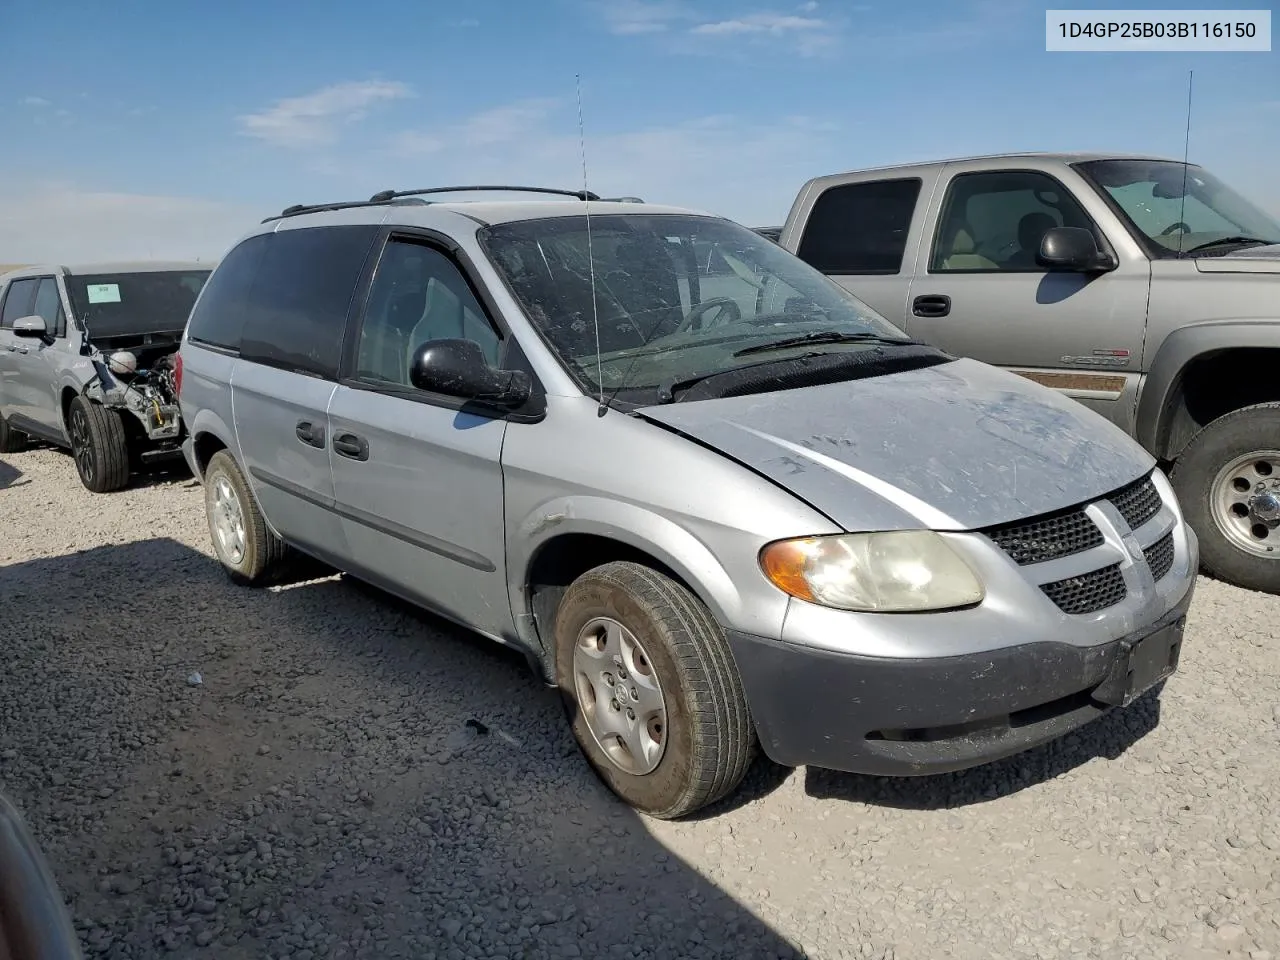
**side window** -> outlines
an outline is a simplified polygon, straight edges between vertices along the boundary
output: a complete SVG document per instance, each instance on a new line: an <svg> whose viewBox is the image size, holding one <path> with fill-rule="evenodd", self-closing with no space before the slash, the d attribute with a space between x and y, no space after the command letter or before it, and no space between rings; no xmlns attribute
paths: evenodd
<svg viewBox="0 0 1280 960"><path fill-rule="evenodd" d="M242 329L252 286L269 234L258 234L244 240L226 254L210 275L188 321L188 336L190 340L238 351L240 347Z"/></svg>
<svg viewBox="0 0 1280 960"><path fill-rule="evenodd" d="M930 272L1043 272L1045 268L1038 266L1035 259L1044 233L1054 226L1082 227L1095 232L1093 223L1070 192L1047 174L1031 171L995 171L957 175L949 185L941 210L929 266Z"/></svg>
<svg viewBox="0 0 1280 960"><path fill-rule="evenodd" d="M913 178L847 184L828 188L816 200L805 225L797 253L800 258L823 273L837 275L867 275L898 274L901 269L910 225L922 184L920 179Z"/></svg>
<svg viewBox="0 0 1280 960"><path fill-rule="evenodd" d="M423 243L393 238L384 250L373 281L356 351L355 379L398 386L410 386L410 364L414 351L426 341L453 338L469 339L479 345L489 363L498 366L501 341L457 266L443 253Z"/></svg>
<svg viewBox="0 0 1280 960"><path fill-rule="evenodd" d="M373 225L346 225L330 227L309 227L281 230L270 235L253 288L243 330L240 352L241 358L336 380L349 307L369 251L380 227Z"/></svg>
<svg viewBox="0 0 1280 960"><path fill-rule="evenodd" d="M56 279L51 277L40 279L34 300L34 304L31 312L42 317L50 334L57 337L65 336L66 321Z"/></svg>
<svg viewBox="0 0 1280 960"><path fill-rule="evenodd" d="M21 279L11 282L4 300L3 309L0 313L0 327L7 328L12 328L15 320L31 314L34 297L39 281L35 279Z"/></svg>

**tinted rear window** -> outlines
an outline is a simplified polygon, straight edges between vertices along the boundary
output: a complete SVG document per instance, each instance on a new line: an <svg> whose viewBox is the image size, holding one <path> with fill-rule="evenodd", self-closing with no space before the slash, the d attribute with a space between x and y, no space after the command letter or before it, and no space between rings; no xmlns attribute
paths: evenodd
<svg viewBox="0 0 1280 960"><path fill-rule="evenodd" d="M358 281L379 227L375 225L344 225L283 230L269 235L250 297L240 345L240 357L278 367L336 379L348 313Z"/></svg>
<svg viewBox="0 0 1280 960"><path fill-rule="evenodd" d="M828 188L816 200L805 226L797 253L800 258L824 273L840 275L871 274L897 274L901 268L908 232L922 183L919 178L847 184Z"/></svg>
<svg viewBox="0 0 1280 960"><path fill-rule="evenodd" d="M252 286L269 234L258 234L245 239L225 255L213 273L191 315L187 331L189 340L239 351L243 325Z"/></svg>
<svg viewBox="0 0 1280 960"><path fill-rule="evenodd" d="M66 276L64 280L73 311L87 326L90 339L129 336L153 333L181 333L186 324L192 307L211 270L194 270L176 271L146 271Z"/></svg>

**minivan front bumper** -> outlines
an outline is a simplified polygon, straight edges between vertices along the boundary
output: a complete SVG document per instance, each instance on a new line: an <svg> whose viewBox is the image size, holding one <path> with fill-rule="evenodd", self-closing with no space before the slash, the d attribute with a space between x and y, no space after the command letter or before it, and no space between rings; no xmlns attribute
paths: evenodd
<svg viewBox="0 0 1280 960"><path fill-rule="evenodd" d="M1059 642L1035 642L955 656L922 658L872 657L848 654L727 631L764 753L786 767L804 765L868 775L915 776L956 771L1006 757L1065 735L1158 685L1177 668L1187 611L1194 593L1194 580L1181 600L1157 622L1124 637L1088 647Z"/></svg>

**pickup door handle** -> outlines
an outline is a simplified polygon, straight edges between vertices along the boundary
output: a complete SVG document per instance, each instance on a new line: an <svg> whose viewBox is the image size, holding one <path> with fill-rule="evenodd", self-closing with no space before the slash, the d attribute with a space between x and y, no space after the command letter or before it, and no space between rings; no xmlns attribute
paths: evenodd
<svg viewBox="0 0 1280 960"><path fill-rule="evenodd" d="M325 443L325 429L323 425L317 425L307 421L298 421L295 430L296 436L304 443L323 450Z"/></svg>
<svg viewBox="0 0 1280 960"><path fill-rule="evenodd" d="M343 433L334 437L332 444L334 451L340 455L355 460L365 461L369 460L369 445L365 439L350 433Z"/></svg>
<svg viewBox="0 0 1280 960"><path fill-rule="evenodd" d="M23 354L29 353L29 348L25 346L10 345L8 349L12 352Z"/></svg>
<svg viewBox="0 0 1280 960"><path fill-rule="evenodd" d="M944 317L949 314L951 305L950 297L945 295L924 295L914 298L912 305L912 311L915 316L922 317Z"/></svg>

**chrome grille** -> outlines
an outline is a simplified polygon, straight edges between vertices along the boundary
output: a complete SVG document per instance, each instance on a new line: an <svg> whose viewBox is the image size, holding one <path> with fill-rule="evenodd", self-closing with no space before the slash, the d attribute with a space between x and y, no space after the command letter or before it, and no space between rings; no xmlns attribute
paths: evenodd
<svg viewBox="0 0 1280 960"><path fill-rule="evenodd" d="M1161 506L1161 499L1152 479L1148 476L1112 494L1108 498L1125 520L1131 529L1137 529L1157 514Z"/></svg>
<svg viewBox="0 0 1280 960"><path fill-rule="evenodd" d="M1060 609L1069 614L1086 614L1096 612L1121 602L1127 596L1127 588L1118 563L1080 575L1041 585L1041 589Z"/></svg>
<svg viewBox="0 0 1280 960"><path fill-rule="evenodd" d="M1078 508L990 529L984 532L1019 565L1038 563L1071 555L1101 545L1104 541L1101 531L1081 509Z"/></svg>
<svg viewBox="0 0 1280 960"><path fill-rule="evenodd" d="M1159 581L1168 574L1173 564L1175 551L1172 530L1155 543L1144 550L1144 555L1155 581Z"/></svg>

